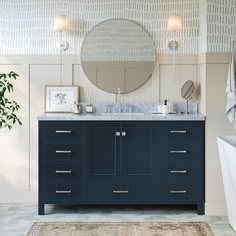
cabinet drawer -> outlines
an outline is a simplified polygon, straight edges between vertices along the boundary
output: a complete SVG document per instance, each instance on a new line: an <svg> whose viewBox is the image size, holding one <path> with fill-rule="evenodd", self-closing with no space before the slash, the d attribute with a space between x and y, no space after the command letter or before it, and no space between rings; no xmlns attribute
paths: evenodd
<svg viewBox="0 0 236 236"><path fill-rule="evenodd" d="M190 144L195 141L195 144L203 144L204 123L195 121L193 122L183 122L179 121L181 122L175 122L163 123L160 129L161 139L162 137L163 142L169 141L168 142L168 143L183 144Z"/></svg>
<svg viewBox="0 0 236 236"><path fill-rule="evenodd" d="M187 145L185 144L177 145L173 143L165 143L159 150L158 154L160 155L161 161L167 161L171 162L171 161L190 162L196 162L202 160L203 154L203 148L197 145L195 147L194 144Z"/></svg>
<svg viewBox="0 0 236 236"><path fill-rule="evenodd" d="M48 162L45 166L45 175L44 177L46 181L55 181L68 182L66 181L75 182L83 182L83 168L82 164L68 163L56 163L48 164Z"/></svg>
<svg viewBox="0 0 236 236"><path fill-rule="evenodd" d="M177 202L192 201L199 201L203 199L202 185L194 184L183 184L185 183L177 184L169 184L165 182L164 184L160 185L160 187L158 189L158 195L163 202L163 203L174 202L179 203Z"/></svg>
<svg viewBox="0 0 236 236"><path fill-rule="evenodd" d="M42 124L43 128L43 134L44 140L53 140L57 141L72 140L83 141L84 137L84 130L83 126L82 126L77 123L77 124L74 122L56 122L52 121L50 122L46 122Z"/></svg>
<svg viewBox="0 0 236 236"><path fill-rule="evenodd" d="M171 166L171 163L168 167L168 165L161 165L160 168L158 175L158 181L161 182L159 181L163 182L163 179L168 185L168 183L175 184L181 183L188 184L201 183L203 178L203 174L201 170L196 167L197 168L191 168L183 165Z"/></svg>
<svg viewBox="0 0 236 236"><path fill-rule="evenodd" d="M59 143L47 143L44 145L45 149L45 151L44 158L47 160L64 161L73 160L82 161L83 159L83 154L84 152L82 143L61 143L57 142Z"/></svg>
<svg viewBox="0 0 236 236"><path fill-rule="evenodd" d="M110 184L100 185L88 184L86 187L86 199L93 202L107 202L116 204L117 203L130 203L146 201L151 200L155 200L156 198L156 191L155 186L146 184L140 184L134 185L136 184L129 185L125 184L121 185L115 185Z"/></svg>
<svg viewBox="0 0 236 236"><path fill-rule="evenodd" d="M46 186L45 196L45 200L52 201L63 201L67 202L71 201L82 200L84 197L84 188L82 184L76 184L60 182L56 182L58 183L48 183Z"/></svg>

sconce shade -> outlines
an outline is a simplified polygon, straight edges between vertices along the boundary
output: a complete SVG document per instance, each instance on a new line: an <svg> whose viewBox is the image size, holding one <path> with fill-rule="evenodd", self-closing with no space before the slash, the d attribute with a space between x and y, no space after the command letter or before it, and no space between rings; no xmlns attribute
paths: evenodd
<svg viewBox="0 0 236 236"><path fill-rule="evenodd" d="M168 31L175 32L181 31L182 29L182 18L179 16L170 16L168 22Z"/></svg>
<svg viewBox="0 0 236 236"><path fill-rule="evenodd" d="M59 15L58 17L57 15L54 21L54 25L53 30L56 31L67 31L69 27L68 26L68 20L66 15Z"/></svg>

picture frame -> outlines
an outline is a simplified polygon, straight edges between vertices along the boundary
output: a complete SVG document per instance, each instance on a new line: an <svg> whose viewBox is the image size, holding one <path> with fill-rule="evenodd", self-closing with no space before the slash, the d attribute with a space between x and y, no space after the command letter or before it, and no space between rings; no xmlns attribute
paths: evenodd
<svg viewBox="0 0 236 236"><path fill-rule="evenodd" d="M79 99L79 87L77 86L51 85L46 85L45 88L45 113L71 113L72 111L72 106L75 102L77 103Z"/></svg>

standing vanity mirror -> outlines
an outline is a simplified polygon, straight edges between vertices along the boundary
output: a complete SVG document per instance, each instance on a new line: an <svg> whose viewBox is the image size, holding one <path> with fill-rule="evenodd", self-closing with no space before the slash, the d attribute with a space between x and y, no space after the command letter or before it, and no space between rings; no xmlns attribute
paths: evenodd
<svg viewBox="0 0 236 236"><path fill-rule="evenodd" d="M95 86L105 91L112 93L124 93L128 93L137 89L146 83L151 76L155 66L155 61L156 55L154 41L146 30L141 26L135 22L123 19L111 19L100 23L93 28L87 35L83 43L81 51L81 60L82 66L87 77Z"/></svg>
<svg viewBox="0 0 236 236"><path fill-rule="evenodd" d="M182 98L184 98L187 102L187 106L186 113L189 114L189 111L188 106L189 100L191 100L193 96L194 92L194 82L191 80L189 80L185 82L181 89L181 94Z"/></svg>

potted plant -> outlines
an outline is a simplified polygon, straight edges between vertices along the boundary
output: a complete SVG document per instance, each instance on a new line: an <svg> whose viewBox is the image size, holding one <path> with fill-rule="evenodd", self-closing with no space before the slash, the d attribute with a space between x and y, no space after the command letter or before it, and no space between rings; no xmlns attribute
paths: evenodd
<svg viewBox="0 0 236 236"><path fill-rule="evenodd" d="M16 114L20 107L17 102L9 98L9 94L14 91L13 90L13 85L11 82L12 78L16 80L19 75L12 71L7 74L2 73L1 75L0 73L0 129L5 128L12 129L12 126L17 123L22 126L22 124L20 120L17 116Z"/></svg>

